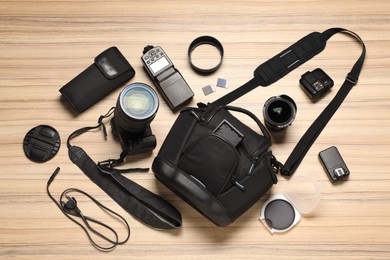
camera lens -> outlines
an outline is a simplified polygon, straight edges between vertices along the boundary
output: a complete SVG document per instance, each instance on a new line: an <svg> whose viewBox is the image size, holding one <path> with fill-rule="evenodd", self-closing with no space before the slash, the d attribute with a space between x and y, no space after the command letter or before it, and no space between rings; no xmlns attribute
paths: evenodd
<svg viewBox="0 0 390 260"><path fill-rule="evenodd" d="M296 114L297 109L295 103L289 96L285 95L277 96L272 97L265 102L263 109L263 114L265 121L266 126L273 131L280 131L284 129L288 126L294 121Z"/></svg>
<svg viewBox="0 0 390 260"><path fill-rule="evenodd" d="M119 96L116 107L115 112L115 123L121 128L126 131L134 133L141 132L145 130L147 126L148 127L155 116L159 106L158 98L156 92L149 86L145 84L141 83L134 83L129 85L123 90Z"/></svg>

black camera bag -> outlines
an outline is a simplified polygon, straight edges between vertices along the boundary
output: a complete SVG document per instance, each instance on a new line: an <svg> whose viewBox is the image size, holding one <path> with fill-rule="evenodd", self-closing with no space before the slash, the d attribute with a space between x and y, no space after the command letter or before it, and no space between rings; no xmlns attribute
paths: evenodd
<svg viewBox="0 0 390 260"><path fill-rule="evenodd" d="M278 181L274 172L280 171L282 175L291 176L295 171L309 149L350 91L356 85L365 57L365 45L359 36L353 32L342 28L331 28L321 33L317 32L310 33L274 57L262 64L255 70L253 79L209 105L202 105L197 108L187 108L182 111L172 127L152 165L152 169L156 177L160 181L208 218L218 226L226 226L231 223L248 209ZM270 85L322 51L325 47L328 39L338 32L346 33L356 38L363 47L361 55L348 74L344 82L334 98L308 129L297 144L284 165L276 160L269 149L271 143L269 134L260 121L250 112L242 108L227 106L226 105L257 87ZM257 124L260 129L260 134L247 126L232 115L230 111L241 112L251 117Z"/></svg>
<svg viewBox="0 0 390 260"><path fill-rule="evenodd" d="M231 223L249 208L278 181L271 165L272 155L268 149L271 144L270 137L267 131L260 121L250 112L241 108L227 106L215 108L211 106L183 109L170 131L152 167L156 177L168 187L174 191L192 206L197 209L217 225L225 226ZM244 124L231 114L230 111L235 111L243 113L254 119L262 134L256 132Z"/></svg>

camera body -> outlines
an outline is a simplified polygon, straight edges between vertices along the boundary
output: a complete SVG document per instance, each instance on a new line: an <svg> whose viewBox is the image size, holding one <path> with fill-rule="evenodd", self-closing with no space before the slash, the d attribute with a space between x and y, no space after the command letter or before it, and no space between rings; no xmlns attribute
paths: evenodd
<svg viewBox="0 0 390 260"><path fill-rule="evenodd" d="M111 126L113 135L118 138L118 139L121 144L123 150L127 152L128 155L132 155L151 152L156 146L157 142L156 143L156 138L153 134L150 126L147 126L146 129L140 132L136 133L129 132L121 128L117 125L115 121L115 116L111 121Z"/></svg>
<svg viewBox="0 0 390 260"><path fill-rule="evenodd" d="M152 132L150 125L156 115L159 105L157 94L151 87L143 83L132 83L125 88L120 94L114 111L114 116L111 121L111 127L114 136L118 138L124 151L129 155L151 152L156 146L156 139Z"/></svg>

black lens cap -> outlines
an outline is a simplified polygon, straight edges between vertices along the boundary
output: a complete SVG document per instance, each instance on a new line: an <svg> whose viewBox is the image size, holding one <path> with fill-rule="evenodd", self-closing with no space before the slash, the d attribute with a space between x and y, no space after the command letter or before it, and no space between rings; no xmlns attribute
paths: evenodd
<svg viewBox="0 0 390 260"><path fill-rule="evenodd" d="M45 162L49 160L55 156L59 150L61 142L59 134L57 130L50 126L46 125L40 125L31 129L26 135L23 142L23 148L26 155L29 159L35 162Z"/></svg>

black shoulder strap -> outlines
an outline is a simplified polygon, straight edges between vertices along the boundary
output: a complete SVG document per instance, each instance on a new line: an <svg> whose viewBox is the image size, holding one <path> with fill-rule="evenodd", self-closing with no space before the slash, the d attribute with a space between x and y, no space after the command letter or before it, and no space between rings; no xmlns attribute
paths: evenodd
<svg viewBox="0 0 390 260"><path fill-rule="evenodd" d="M362 39L355 33L344 29L336 28L334 29L329 29L322 34L328 38L329 38L338 32L345 32L353 36L361 43L363 49L359 58L350 71L341 87L333 99L307 130L295 147L281 170L281 173L286 176L291 176L295 171L314 142L320 134L342 103L349 92L357 82L365 59L366 49Z"/></svg>
<svg viewBox="0 0 390 260"><path fill-rule="evenodd" d="M103 119L108 117L112 114L113 108L105 115L100 117L98 121L98 125L91 127L86 127L76 130L69 136L67 141L69 158L76 165L98 186L104 191L125 210L134 217L144 223L154 228L167 230L181 227L182 221L180 212L171 204L162 198L127 178L122 175L122 173L139 172L148 172L148 169L142 168L134 168L121 170L111 167L113 161L114 165L118 160L108 160L108 163L100 163L96 164L81 147L71 145L71 139L91 130L102 127L105 135L107 135Z"/></svg>
<svg viewBox="0 0 390 260"><path fill-rule="evenodd" d="M211 104L217 106L222 105L226 105L259 86L268 86L280 79L296 68L310 59L319 53L325 48L327 39L321 33L313 32L304 37L280 53L259 66L258 66L254 72L254 78L235 90L215 101Z"/></svg>
<svg viewBox="0 0 390 260"><path fill-rule="evenodd" d="M242 96L255 88L259 86L268 86L286 75L293 70L319 53L325 48L327 40L335 34L341 32L347 33L356 38L361 44L363 48L361 55L347 76L345 81L334 98L316 120L312 124L298 143L282 168L281 173L287 176L291 176L299 165L309 149L321 132L343 101L352 88L356 84L365 59L366 49L362 39L354 32L341 28L331 28L322 33L314 32L307 35L280 53L259 66L254 73L254 78L235 90L210 104L216 106L226 105Z"/></svg>

